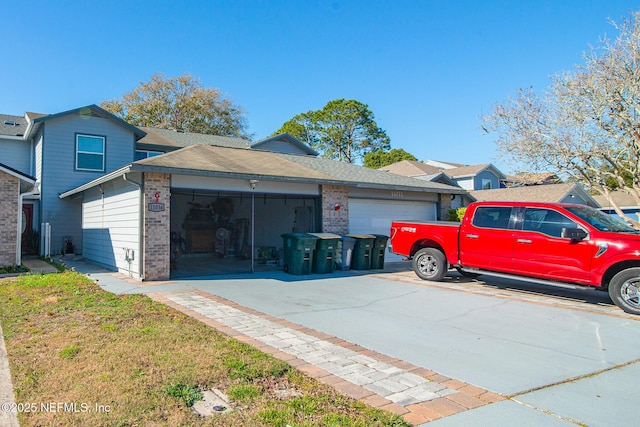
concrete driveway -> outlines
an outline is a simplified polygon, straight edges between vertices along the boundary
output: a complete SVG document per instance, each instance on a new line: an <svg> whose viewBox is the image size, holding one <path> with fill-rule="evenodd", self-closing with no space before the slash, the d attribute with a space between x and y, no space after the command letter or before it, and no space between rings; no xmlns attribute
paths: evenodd
<svg viewBox="0 0 640 427"><path fill-rule="evenodd" d="M412 412L404 417L416 424L432 426L572 426L637 426L633 410L637 405L637 380L640 376L640 317L628 316L612 305L606 294L591 290L565 290L505 281L474 282L454 277L443 283L423 282L408 272L362 274L348 271L325 275L293 276L280 273L185 279L158 284L124 281L111 274L92 274L105 289L120 293L147 293L197 316L205 316L215 324L225 319L214 318L208 300L223 304L230 303L252 315L265 313L274 323L281 319L284 325L301 325L310 335L335 338L369 351L373 358L421 375L448 388L437 391L439 400L456 403L444 408L404 400L406 396L384 396ZM264 332L242 333L262 348L270 348L266 339L259 342ZM320 361L316 364L333 375L330 364ZM467 400L451 395L461 389L467 392ZM350 372L350 378L357 384L359 377ZM365 401L376 402L375 396L368 395ZM377 390L366 383L366 390Z"/></svg>

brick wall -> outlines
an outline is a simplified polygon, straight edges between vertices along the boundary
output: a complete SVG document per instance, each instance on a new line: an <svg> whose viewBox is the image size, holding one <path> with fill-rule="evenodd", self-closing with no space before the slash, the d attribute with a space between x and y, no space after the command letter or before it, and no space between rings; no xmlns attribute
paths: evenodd
<svg viewBox="0 0 640 427"><path fill-rule="evenodd" d="M321 194L322 200L322 231L328 233L333 233L341 235L347 234L349 230L348 190L347 187L330 185L323 185ZM336 210L336 205L340 206L340 209Z"/></svg>
<svg viewBox="0 0 640 427"><path fill-rule="evenodd" d="M15 265L17 245L16 239L17 235L18 202L19 196L19 179L0 171L0 266L6 266Z"/></svg>
<svg viewBox="0 0 640 427"><path fill-rule="evenodd" d="M440 203L440 220L444 220L444 221L448 220L449 212L449 211L452 207L452 203L451 196L450 194L441 194L439 195ZM458 195L457 197L462 197Z"/></svg>
<svg viewBox="0 0 640 427"><path fill-rule="evenodd" d="M170 175L158 173L144 173L144 196L145 200L144 211L144 279L152 281L157 280L168 280L170 276ZM149 211L149 204L156 202L156 193L158 197L157 202L164 204L164 210L159 212Z"/></svg>

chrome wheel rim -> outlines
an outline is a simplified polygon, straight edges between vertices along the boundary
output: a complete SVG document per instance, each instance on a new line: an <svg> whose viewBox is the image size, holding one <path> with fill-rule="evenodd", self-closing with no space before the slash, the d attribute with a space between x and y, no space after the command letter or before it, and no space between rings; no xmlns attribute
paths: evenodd
<svg viewBox="0 0 640 427"><path fill-rule="evenodd" d="M635 308L640 308L640 278L634 278L626 281L622 284L620 291L620 295L623 301L628 305Z"/></svg>
<svg viewBox="0 0 640 427"><path fill-rule="evenodd" d="M438 270L438 265L437 261L435 257L430 255L425 255L420 258L419 263L419 268L420 272L426 275L431 276L435 274Z"/></svg>

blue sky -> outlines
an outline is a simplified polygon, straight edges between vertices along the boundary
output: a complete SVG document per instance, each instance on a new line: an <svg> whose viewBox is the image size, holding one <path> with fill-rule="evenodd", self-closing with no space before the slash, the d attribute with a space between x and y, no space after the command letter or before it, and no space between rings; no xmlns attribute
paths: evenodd
<svg viewBox="0 0 640 427"><path fill-rule="evenodd" d="M606 0L475 0L379 1L331 0L265 1L221 0L53 1L1 2L0 113L22 115L26 111L55 113L120 97L158 72L172 77L192 73L204 86L217 88L243 108L255 141L267 136L296 114L322 108L328 101L340 98L355 99L369 105L379 126L387 131L393 148L403 148L421 160L434 159L471 164L494 162L506 173L511 168L498 159L492 136L482 133L479 119L522 87L547 88L550 76L583 62L581 55L603 35L616 36L608 18L618 21L640 8L640 1Z"/></svg>

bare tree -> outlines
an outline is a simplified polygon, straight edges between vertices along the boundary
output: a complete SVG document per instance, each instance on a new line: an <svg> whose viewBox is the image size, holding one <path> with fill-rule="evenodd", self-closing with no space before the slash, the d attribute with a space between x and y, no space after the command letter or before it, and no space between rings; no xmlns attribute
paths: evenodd
<svg viewBox="0 0 640 427"><path fill-rule="evenodd" d="M515 165L523 165L535 172L553 172L581 183L586 187L605 196L618 214L640 230L640 223L625 215L612 199L611 192L617 190L629 193L640 206L640 13L635 13L619 25L612 23L620 34L613 40L604 38L584 56L584 64L577 66L575 71L561 73L552 78L552 84L545 94L538 96L532 88L521 89L516 97L496 106L492 114L484 118L485 130L498 134L496 143L500 154Z"/></svg>

